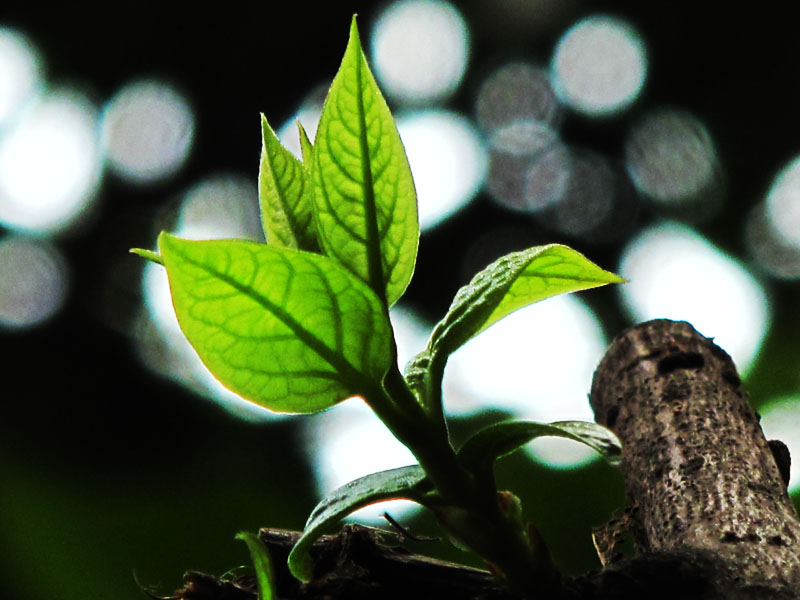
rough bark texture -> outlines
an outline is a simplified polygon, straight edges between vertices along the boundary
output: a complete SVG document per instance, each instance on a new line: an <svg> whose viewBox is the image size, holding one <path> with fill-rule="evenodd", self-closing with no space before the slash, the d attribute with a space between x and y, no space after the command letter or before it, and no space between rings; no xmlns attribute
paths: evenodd
<svg viewBox="0 0 800 600"><path fill-rule="evenodd" d="M800 597L800 525L777 463L752 410L730 357L710 340L697 333L688 323L659 320L640 324L617 337L595 373L591 398L597 421L614 430L623 442L622 470L628 494L633 504L634 542L639 553L678 552L708 556L716 566L713 579L719 593L747 597Z"/></svg>
<svg viewBox="0 0 800 600"><path fill-rule="evenodd" d="M564 581L557 600L728 600L800 600L800 522L785 488L788 458L785 447L765 440L729 355L685 323L660 320L637 325L615 339L595 374L591 398L597 421L613 429L623 442L622 470L632 506L625 517L595 536L604 570ZM279 598L381 599L438 598L473 600L510 600L514 597L489 573L412 555L399 547L399 540L362 527L349 526L337 536L325 536L314 545L315 578L308 584L299 584L286 569L286 558L299 533L265 529L259 535L273 556ZM255 600L253 578L223 580L196 573L187 573L185 587L169 598L173 600ZM620 561L614 555L615 532L623 527L632 532L638 556Z"/></svg>

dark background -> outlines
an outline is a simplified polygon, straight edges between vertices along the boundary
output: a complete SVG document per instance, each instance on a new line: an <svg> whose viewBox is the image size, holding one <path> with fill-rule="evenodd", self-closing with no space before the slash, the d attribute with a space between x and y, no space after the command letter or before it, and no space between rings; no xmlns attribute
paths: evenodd
<svg viewBox="0 0 800 600"><path fill-rule="evenodd" d="M92 598L140 599L134 578L167 592L179 585L182 572L189 568L219 573L248 562L245 547L232 539L237 531L265 526L300 528L315 501L309 467L298 447L296 420L264 425L241 422L176 384L165 381L142 367L128 334L139 299L140 261L126 251L151 242L156 215L164 201L206 173L227 170L257 175L260 142L257 117L263 110L276 124L290 117L308 90L333 76L344 49L350 16L358 11L364 31L383 5L370 2L217 3L205 6L126 1L100 4L2 3L0 23L27 33L46 59L49 80L80 82L100 102L134 76L158 76L173 82L189 97L196 114L195 142L188 162L177 175L152 187L135 187L106 176L99 192L99 212L90 227L55 238L71 266L72 278L67 304L55 319L35 329L0 331L0 376L0 579L8 588L2 597L38 600ZM562 31L583 15L608 12L622 16L641 31L650 56L650 74L640 105L679 105L699 116L713 133L730 183L726 209L701 230L720 247L745 258L741 216L763 196L775 172L800 150L800 88L797 20L779 3L716 3L574 2L533 34L488 8L489 2L457 2L472 30L471 58L464 84L448 105L471 116L477 79L487 67L511 56L545 61ZM593 567L588 527L599 524L621 500L621 484L613 470L598 464L571 477L515 457L504 463L500 477L522 493L528 515L540 524L559 561L571 572ZM453 219L422 237L419 269L408 295L424 314L440 315L464 277L455 267L446 276L431 264L464 251L471 240L492 228L518 227L518 216L495 207L483 195ZM755 399L797 390L798 285L772 281L774 326L748 384ZM620 155L627 116L596 123L568 114L563 133L571 141L614 156ZM623 241L597 246L555 236L531 226L524 235L529 244L566 240L603 265L614 265ZM598 291L592 300L612 336L628 324L610 292ZM653 218L645 207L638 216L637 228Z"/></svg>

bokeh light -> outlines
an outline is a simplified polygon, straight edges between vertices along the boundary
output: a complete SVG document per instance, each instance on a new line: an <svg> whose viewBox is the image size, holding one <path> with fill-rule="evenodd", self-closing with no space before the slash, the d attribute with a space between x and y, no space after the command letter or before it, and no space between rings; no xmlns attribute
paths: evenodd
<svg viewBox="0 0 800 600"><path fill-rule="evenodd" d="M597 16L584 19L576 24L565 33L558 43L551 62L551 69L555 90L562 101L573 109L589 116L604 116L619 112L632 104L638 96L643 86L647 71L647 56L639 33L621 19L604 16Z"/></svg>
<svg viewBox="0 0 800 600"><path fill-rule="evenodd" d="M516 120L496 129L490 140L489 169L487 181L487 190L494 200L506 208L524 212L534 212L559 202L565 194L571 171L569 151L552 128L536 120Z"/></svg>
<svg viewBox="0 0 800 600"><path fill-rule="evenodd" d="M67 292L68 280L65 262L57 249L44 241L11 235L0 238L0 325L8 328L21 329L41 324L56 314L63 304Z"/></svg>
<svg viewBox="0 0 800 600"><path fill-rule="evenodd" d="M375 22L371 37L371 55L376 77L387 94L399 100L411 102L429 102L447 97L457 89L465 71L469 53L469 34L466 23L458 10L452 4L439 0L397 0L389 5Z"/></svg>
<svg viewBox="0 0 800 600"><path fill-rule="evenodd" d="M519 62L514 62L502 66L491 73L481 85L476 99L476 115L479 126L488 134L515 121L532 121L546 125L552 129L556 129L561 120L561 107L552 88L548 74L545 70L530 64Z"/></svg>
<svg viewBox="0 0 800 600"><path fill-rule="evenodd" d="M42 66L38 54L28 39L20 32L0 26L0 129L8 122L42 86Z"/></svg>
<svg viewBox="0 0 800 600"><path fill-rule="evenodd" d="M110 169L125 180L138 183L147 183L163 179L176 172L184 163L190 151L194 130L194 115L186 99L167 83L150 80L128 82L107 104L102 117L102 135Z"/></svg>
<svg viewBox="0 0 800 600"><path fill-rule="evenodd" d="M791 162L776 176L769 190L766 200L766 215L769 225L782 239L787 244L800 248L800 156Z"/></svg>
<svg viewBox="0 0 800 600"><path fill-rule="evenodd" d="M410 450L396 439L366 404L358 397L340 403L329 410L304 419L304 447L309 453L313 465L320 497L353 480L376 472L418 463ZM375 522L381 519L382 513L387 512L394 518L407 516L418 509L418 505L407 500L394 500L368 506L351 514L350 518Z"/></svg>
<svg viewBox="0 0 800 600"><path fill-rule="evenodd" d="M761 416L760 424L767 439L776 439L782 441L789 449L792 458L796 457L800 451L800 396L789 396L776 399L760 406L758 410ZM793 459L790 470L789 493L795 493L800 491L800 465Z"/></svg>
<svg viewBox="0 0 800 600"><path fill-rule="evenodd" d="M175 229L176 234L188 239L208 239L239 238L257 240L263 240L256 185L248 178L242 176L221 174L207 178L190 188L185 194L182 200Z"/></svg>
<svg viewBox="0 0 800 600"><path fill-rule="evenodd" d="M12 228L43 232L62 230L74 224L86 214L100 181L101 163L98 136L97 111L85 96L75 91L66 89L51 92L42 98L31 103L0 139L0 222Z"/></svg>
<svg viewBox="0 0 800 600"><path fill-rule="evenodd" d="M637 189L660 207L671 210L676 218L696 222L714 215L720 207L720 190L721 180L717 154L711 137L707 129L700 120L685 111L668 108L652 111L647 114L632 127L625 142L625 160L628 171Z"/></svg>
<svg viewBox="0 0 800 600"><path fill-rule="evenodd" d="M469 121L459 114L441 110L410 113L400 117L396 123L408 157L417 193L420 226L422 230L431 228L455 212L473 198L482 185L487 169L487 153L481 139Z"/></svg>
<svg viewBox="0 0 800 600"><path fill-rule="evenodd" d="M759 202L749 213L746 220L745 239L750 253L758 266L770 276L782 279L791 280L800 278L800 246L793 243L785 238L772 224L767 215L766 202Z"/></svg>
<svg viewBox="0 0 800 600"><path fill-rule="evenodd" d="M591 309L575 296L565 295L555 297L519 310L499 321L465 344L450 357L445 375L444 389L446 410L450 413L460 414L490 409L507 411L517 418L547 422L576 419L594 421L588 398L593 372L605 349L605 339L600 322ZM570 440L541 439L525 448L537 459L553 466L565 467L578 465L592 459L596 454L589 449Z"/></svg>
<svg viewBox="0 0 800 600"><path fill-rule="evenodd" d="M550 169L534 171L536 180L529 176L528 185L529 191L534 180L539 188L547 184L547 175L553 172L553 177L565 179L558 201L553 203L536 215L539 222L550 229L578 238L610 240L625 232L624 222L631 219L621 211L614 211L624 192L616 175L607 158L597 153L584 150L571 150L551 163Z"/></svg>
<svg viewBox="0 0 800 600"><path fill-rule="evenodd" d="M690 228L672 223L663 223L645 229L624 248L618 272L631 282L618 288L626 308L635 321L663 318L688 321L705 337L713 337L716 343L731 355L740 373L746 374L751 366L770 325L771 316L766 293L758 281L736 260L712 244Z"/></svg>
<svg viewBox="0 0 800 600"><path fill-rule="evenodd" d="M627 233L635 217L637 206L630 185L605 156L583 149L571 148L564 144L556 132L545 124L534 120L518 120L496 129L491 138L489 169L486 186L491 197L503 207L533 215L544 227L559 233L593 242L608 242L618 239Z"/></svg>

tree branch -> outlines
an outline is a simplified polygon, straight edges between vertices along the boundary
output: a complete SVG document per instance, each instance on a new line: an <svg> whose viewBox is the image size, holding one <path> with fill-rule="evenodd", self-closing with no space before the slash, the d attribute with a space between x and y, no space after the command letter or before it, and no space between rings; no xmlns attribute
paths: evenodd
<svg viewBox="0 0 800 600"><path fill-rule="evenodd" d="M623 442L622 472L633 507L634 541L638 553L679 552L708 557L715 566L714 585L726 597L796 597L800 588L800 524L780 471L747 398L730 357L711 341L698 334L688 323L658 320L638 325L616 338L595 373L590 400L598 422L614 430Z"/></svg>

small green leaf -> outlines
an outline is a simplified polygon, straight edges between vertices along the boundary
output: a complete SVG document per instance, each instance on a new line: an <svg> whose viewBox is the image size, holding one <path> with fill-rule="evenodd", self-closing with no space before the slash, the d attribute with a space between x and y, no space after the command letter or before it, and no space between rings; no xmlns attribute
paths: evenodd
<svg viewBox="0 0 800 600"><path fill-rule="evenodd" d="M314 197L320 243L326 252L363 280L390 306L402 295L412 276L415 264L419 234L416 195L409 165L393 118L368 66L360 44L355 18L351 26L350 39L340 68L332 84L323 109L314 145Z"/></svg>
<svg viewBox="0 0 800 600"><path fill-rule="evenodd" d="M267 121L266 117L262 114L262 140L263 146L259 174L259 199L263 227L267 241L271 245L320 252L313 220L313 190L308 169L288 150L282 146L277 136Z"/></svg>
<svg viewBox="0 0 800 600"><path fill-rule="evenodd" d="M321 410L354 395L363 395L380 383L393 362L390 325L384 309L377 297L366 285L333 261L323 256L239 240L187 241L162 233L159 239L159 246L168 275L174 307L182 330L209 370L229 389L256 403L276 411L305 413Z"/></svg>
<svg viewBox="0 0 800 600"><path fill-rule="evenodd" d="M368 505L387 500L403 498L421 502L428 487L424 472L419 466L413 465L371 474L348 483L327 495L313 510L305 526L303 534L290 553L288 564L293 574L302 581L309 581L313 574L309 551L312 545L327 528L349 514Z"/></svg>
<svg viewBox="0 0 800 600"><path fill-rule="evenodd" d="M304 127L298 119L297 124L298 129L303 162L307 169L311 170L313 165L313 146Z"/></svg>
<svg viewBox="0 0 800 600"><path fill-rule="evenodd" d="M446 316L434 328L426 348L410 364L409 383L416 392L426 398L440 387L444 367L448 356L471 338L509 314L528 305L556 295L626 281L617 275L602 269L578 252L564 245L553 244L511 253L502 257L477 274L470 283L459 290Z"/></svg>
<svg viewBox="0 0 800 600"><path fill-rule="evenodd" d="M602 269L578 252L566 246L554 244L511 253L499 259L477 274L468 285L459 290L445 318L435 327L431 337L434 348L444 348L449 354L474 336L507 315L525 306L556 295L625 281L620 276Z"/></svg>
<svg viewBox="0 0 800 600"><path fill-rule="evenodd" d="M236 535L236 539L243 541L247 544L253 562L258 588L258 600L272 600L278 597L275 588L275 583L270 556L265 546L258 537L258 536L250 532L242 532Z"/></svg>
<svg viewBox="0 0 800 600"><path fill-rule="evenodd" d="M618 464L621 459L621 443L615 434L606 428L591 422L577 421L563 421L549 424L525 421L509 421L495 424L482 429L467 440L458 453L459 458L467 469L474 473L483 474L489 473L496 459L508 455L530 441L538 437L551 436L566 438L585 444L600 453L602 457L612 464Z"/></svg>
<svg viewBox="0 0 800 600"><path fill-rule="evenodd" d="M157 264L163 265L163 260L161 256L156 252L149 250L138 248L131 248L130 252L148 260Z"/></svg>

